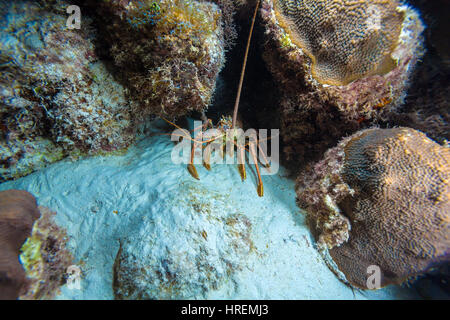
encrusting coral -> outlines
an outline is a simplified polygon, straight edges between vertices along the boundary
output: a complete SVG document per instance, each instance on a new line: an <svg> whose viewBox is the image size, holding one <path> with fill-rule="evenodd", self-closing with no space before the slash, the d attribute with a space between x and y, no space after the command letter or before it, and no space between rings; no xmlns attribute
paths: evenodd
<svg viewBox="0 0 450 320"><path fill-rule="evenodd" d="M68 277L68 269L73 263L73 256L66 247L67 237L65 231L56 225L53 218L57 214L44 206L38 206L41 216L35 223L31 234L20 250L20 254L19 258L25 269L29 284L28 289L19 296L21 300L51 299L57 294L61 285L65 284Z"/></svg>
<svg viewBox="0 0 450 320"><path fill-rule="evenodd" d="M263 57L269 69L278 82L282 94L280 98L281 132L286 146L284 150L288 158L298 163L315 160L342 137L388 117L388 112L401 105L405 97L411 71L424 52L421 33L425 29L417 12L410 7L394 0L349 1L331 0L312 1L306 0L263 0L261 12L266 35Z"/></svg>
<svg viewBox="0 0 450 320"><path fill-rule="evenodd" d="M0 299L50 299L56 294L60 286L66 282L67 269L72 263L73 258L71 254L66 248L66 236L65 231L57 226L52 219L55 213L42 206L38 206L36 200L33 195L25 190L13 190L0 191Z"/></svg>
<svg viewBox="0 0 450 320"><path fill-rule="evenodd" d="M0 192L0 299L17 299L20 293L26 291L28 285L25 272L19 261L19 251L28 236L30 236L34 221L40 217L40 213L37 206L35 198L28 192L21 190L9 190Z"/></svg>
<svg viewBox="0 0 450 320"><path fill-rule="evenodd" d="M94 42L95 34L88 16L83 16L82 28L78 30L69 30L66 25L68 4L63 1L56 1L50 9L35 2L27 1L4 2L0 10L1 19L0 44L1 51L0 102L1 127L0 144L2 151L0 155L0 181L6 180L27 174L67 155L90 154L123 149L128 146L134 137L129 104L125 98L123 87L113 79L104 63L100 62L95 52Z"/></svg>
<svg viewBox="0 0 450 320"><path fill-rule="evenodd" d="M366 289L367 269L370 265L377 265L381 270L381 286L400 283L409 277L417 275L450 260L450 148L441 146L428 138L421 132L408 128L380 129L376 128L364 130L342 140L339 145L326 152L324 159L299 176L297 183L297 194L300 207L306 208L314 229L319 233L318 244L323 251L327 249L334 262L352 285Z"/></svg>
<svg viewBox="0 0 450 320"><path fill-rule="evenodd" d="M157 115L169 118L180 117L191 111L203 111L208 107L214 91L216 78L224 63L224 40L221 11L216 4L206 1L178 0L143 1L129 0L113 0L100 3L87 1L98 14L99 24L103 39L110 48L110 53L118 70L118 74L128 91L128 98L133 101L133 113L139 113L143 119L147 115Z"/></svg>

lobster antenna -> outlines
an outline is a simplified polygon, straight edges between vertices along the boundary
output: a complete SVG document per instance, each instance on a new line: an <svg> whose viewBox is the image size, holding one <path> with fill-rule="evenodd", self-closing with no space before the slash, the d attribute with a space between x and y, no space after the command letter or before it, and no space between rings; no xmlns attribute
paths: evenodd
<svg viewBox="0 0 450 320"><path fill-rule="evenodd" d="M243 82L245 71L250 44L253 30L257 12L259 6L260 0L257 0L256 6L255 7L250 30L249 35L247 41L246 49L240 77L237 94L234 107L232 122L232 129L234 129L236 124L238 110L240 98Z"/></svg>

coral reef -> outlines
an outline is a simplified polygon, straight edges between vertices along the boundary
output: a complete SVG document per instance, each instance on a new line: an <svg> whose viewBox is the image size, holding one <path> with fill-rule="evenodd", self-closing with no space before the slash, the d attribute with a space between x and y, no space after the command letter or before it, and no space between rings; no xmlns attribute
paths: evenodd
<svg viewBox="0 0 450 320"><path fill-rule="evenodd" d="M51 299L57 294L60 286L66 283L67 273L68 267L72 265L73 258L71 253L66 248L66 243L67 239L65 231L57 226L52 218L57 214L46 207L39 206L41 217L36 222L33 228L31 235L23 245L21 249L20 260L26 270L26 274L29 281L29 288L18 297L22 300Z"/></svg>
<svg viewBox="0 0 450 320"><path fill-rule="evenodd" d="M22 190L9 190L0 192L0 299L17 299L20 293L26 290L28 285L25 273L18 259L20 248L30 234L35 220L39 218L40 214L34 196L27 192Z"/></svg>
<svg viewBox="0 0 450 320"><path fill-rule="evenodd" d="M282 94L280 99L281 129L287 158L297 164L315 160L342 137L388 117L388 111L397 108L403 103L411 71L418 60L424 53L421 34L424 28L417 12L413 9L396 1L359 1L349 2L334 0L324 1L288 0L266 0L262 2L261 14L266 34L266 42L264 46L264 57L269 69L278 82ZM307 5L314 10L304 10Z"/></svg>
<svg viewBox="0 0 450 320"><path fill-rule="evenodd" d="M238 191L234 186L240 174L228 166L219 166L214 176L204 170L201 181L193 181L187 171L170 159L174 150L162 120L149 121L157 117L175 119L207 110L214 100L220 100L209 113L219 119L230 110L242 62L248 27L256 0L78 0L71 3L66 0L0 0L0 191L0 196L0 299L108 298L125 299L309 298L338 297L395 297L394 291L429 297L436 288L448 295L450 252L450 118L449 111L450 87L446 11L438 12L444 1L409 0L420 12L428 26L426 30L417 10L401 0L262 0L254 35L239 118L242 127L281 128L285 155L301 173L297 180L297 206L306 209L306 216L297 215L293 184L285 170L267 177L266 196L260 200L253 196L254 179L247 179ZM418 292L399 286L371 293L353 292L352 288L373 289L367 283L370 265L381 268L381 287L407 282L416 285ZM80 5L82 12L81 30L72 30L67 26L68 5ZM83 291L62 286L71 280L75 260L83 264ZM67 157L110 154L116 151L120 156L94 157L75 163L68 161L43 169L46 165ZM25 189L39 195L39 202L62 211L58 216L47 207L39 207L31 193L15 189ZM227 55L229 68L219 76L227 51L238 41L238 47ZM126 151L142 131L148 134ZM310 236L307 220L316 239L319 253ZM433 23L423 10L433 10ZM36 170L40 171L22 179L15 179ZM69 251L68 238L77 244Z"/></svg>
<svg viewBox="0 0 450 320"><path fill-rule="evenodd" d="M171 208L166 207L165 221L158 220L145 221L138 232L133 236L129 236L120 246L114 266L114 276L113 287L116 299L196 299L207 298L210 291L219 289L235 272L242 269L242 264L253 249L253 243L250 236L252 226L250 220L244 215L237 213L230 213L224 197L218 194L214 195L214 206L200 198L202 191L198 188L190 188L190 197L185 204L186 208L179 210L179 203ZM177 234L177 237L166 237L166 233ZM176 194L174 199L179 199ZM201 225L202 229L197 228Z"/></svg>
<svg viewBox="0 0 450 320"><path fill-rule="evenodd" d="M388 117L388 125L394 125L407 126L421 131L434 140L442 144L450 140L450 109L447 102L450 101L450 65L448 45L449 32L450 28L449 23L450 7L448 2L444 0L429 1L419 0L411 0L410 2L419 9L427 26L425 34L425 41L427 52L423 58L420 65L415 70L411 82L411 87L405 100L405 104L399 108L390 110Z"/></svg>
<svg viewBox="0 0 450 320"><path fill-rule="evenodd" d="M27 174L67 155L89 154L126 148L134 137L132 128L129 104L125 98L123 87L113 79L104 63L100 62L95 52L94 43L95 33L91 26L91 21L87 16L83 16L83 27L79 30L69 30L66 26L66 2L58 1L51 6L52 10L43 5L33 2L18 1L12 2L2 1L1 16L0 46L1 52L0 101L1 129L0 144L2 151L0 155L0 181L10 179Z"/></svg>
<svg viewBox="0 0 450 320"><path fill-rule="evenodd" d="M234 21L234 17L237 11L243 7L245 0L238 1L232 0L213 0L219 7L221 11L222 15L222 25L224 41L224 46L226 51L231 49L236 43L238 36L235 23Z"/></svg>
<svg viewBox="0 0 450 320"><path fill-rule="evenodd" d="M414 276L450 260L450 162L450 149L434 142L418 131L408 128L382 129L375 128L361 131L341 141L339 145L327 151L323 159L300 176L297 182L298 205L307 209L308 216L319 234L318 244L321 249L330 249L329 253L339 269L352 285L366 289L367 267L371 265L379 266L382 274L381 286L402 282L409 277Z"/></svg>
<svg viewBox="0 0 450 320"><path fill-rule="evenodd" d="M128 91L127 97L134 102L132 108L134 114L139 114L143 120L150 115L159 115L170 118L183 116L192 111L201 111L206 109L210 102L214 91L216 78L224 63L224 39L222 26L221 11L216 4L205 1L182 0L136 1L111 0L100 3L96 1L86 1L98 13L99 27L102 33L101 37L109 46L111 55L118 70L118 75Z"/></svg>

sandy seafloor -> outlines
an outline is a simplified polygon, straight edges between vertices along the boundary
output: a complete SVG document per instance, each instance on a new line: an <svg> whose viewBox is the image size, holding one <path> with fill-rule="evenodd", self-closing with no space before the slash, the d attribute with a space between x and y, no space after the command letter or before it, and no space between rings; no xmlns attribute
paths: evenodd
<svg viewBox="0 0 450 320"><path fill-rule="evenodd" d="M150 245L153 257L143 257L152 261L163 261L176 250L188 258L198 256L202 252L186 252L201 249L209 255L207 259L216 271L216 288L206 290L201 286L189 287L189 279L179 279L188 283L181 298L232 299L392 299L419 298L413 289L405 287L393 286L375 291L352 290L337 279L324 263L321 257L314 247L314 242L305 223L304 215L295 203L294 181L286 178L286 171L282 167L276 175L263 177L265 191L264 198L257 197L254 171L248 173L247 181L242 182L235 165L214 165L209 172L201 166L197 167L201 180L197 181L190 176L185 165L172 164L170 155L174 144L167 135L156 135L140 139L122 156L97 156L76 161L64 160L20 179L0 184L0 190L16 188L27 190L36 196L38 203L57 212L56 223L65 228L69 237L68 247L74 254L76 261L82 261L82 277L80 290L62 287L56 299L114 299L112 284L114 262L119 246L119 240L128 241L127 250L141 258L150 250L144 247ZM203 217L204 213L193 210L192 201L208 207L210 215L237 214L246 216L251 223L250 238L254 247L254 252L241 254L233 264L240 267L230 274L220 271L220 259L233 254L224 244L223 227L217 218L213 224ZM197 275L189 275L190 269L182 267L181 277L200 279ZM209 234L206 240L197 234L203 230ZM155 246L166 250L155 250Z"/></svg>

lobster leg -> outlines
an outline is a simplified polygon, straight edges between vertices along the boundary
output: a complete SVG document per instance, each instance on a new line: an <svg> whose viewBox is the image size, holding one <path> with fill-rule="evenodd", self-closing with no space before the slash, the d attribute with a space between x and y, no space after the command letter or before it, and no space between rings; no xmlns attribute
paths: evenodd
<svg viewBox="0 0 450 320"><path fill-rule="evenodd" d="M242 180L243 182L246 178L245 159L245 149L243 146L236 144L237 148L238 169L238 170Z"/></svg>
<svg viewBox="0 0 450 320"><path fill-rule="evenodd" d="M270 173L270 164L266 156L259 143L257 143L260 154L264 160L264 162L263 164L261 160L260 162Z"/></svg>
<svg viewBox="0 0 450 320"><path fill-rule="evenodd" d="M210 165L210 161L212 149L211 142L210 142L204 147L203 160L203 165L208 171L211 169Z"/></svg>
<svg viewBox="0 0 450 320"><path fill-rule="evenodd" d="M188 165L187 164L187 168L189 172L195 179L200 180L199 177L199 176L193 162L194 161L195 151L197 144L194 140L193 144L192 151L191 149L190 161Z"/></svg>
<svg viewBox="0 0 450 320"><path fill-rule="evenodd" d="M257 173L258 178L258 182L257 189L258 196L262 197L264 193L263 185L261 177L257 159L256 152L255 142L250 142L249 147L249 152L251 155L254 161Z"/></svg>
<svg viewBox="0 0 450 320"><path fill-rule="evenodd" d="M200 180L196 169L194 165L194 160L196 148L200 146L203 143L201 142L196 142L198 141L202 141L202 131L201 131L203 127L200 127L200 131L195 137L195 131L199 130L197 129L199 128L194 129L194 133L195 139L193 139L193 145L191 150L190 161L188 165L187 164L187 168L189 172L195 179ZM197 137L200 136L200 140L197 140Z"/></svg>

